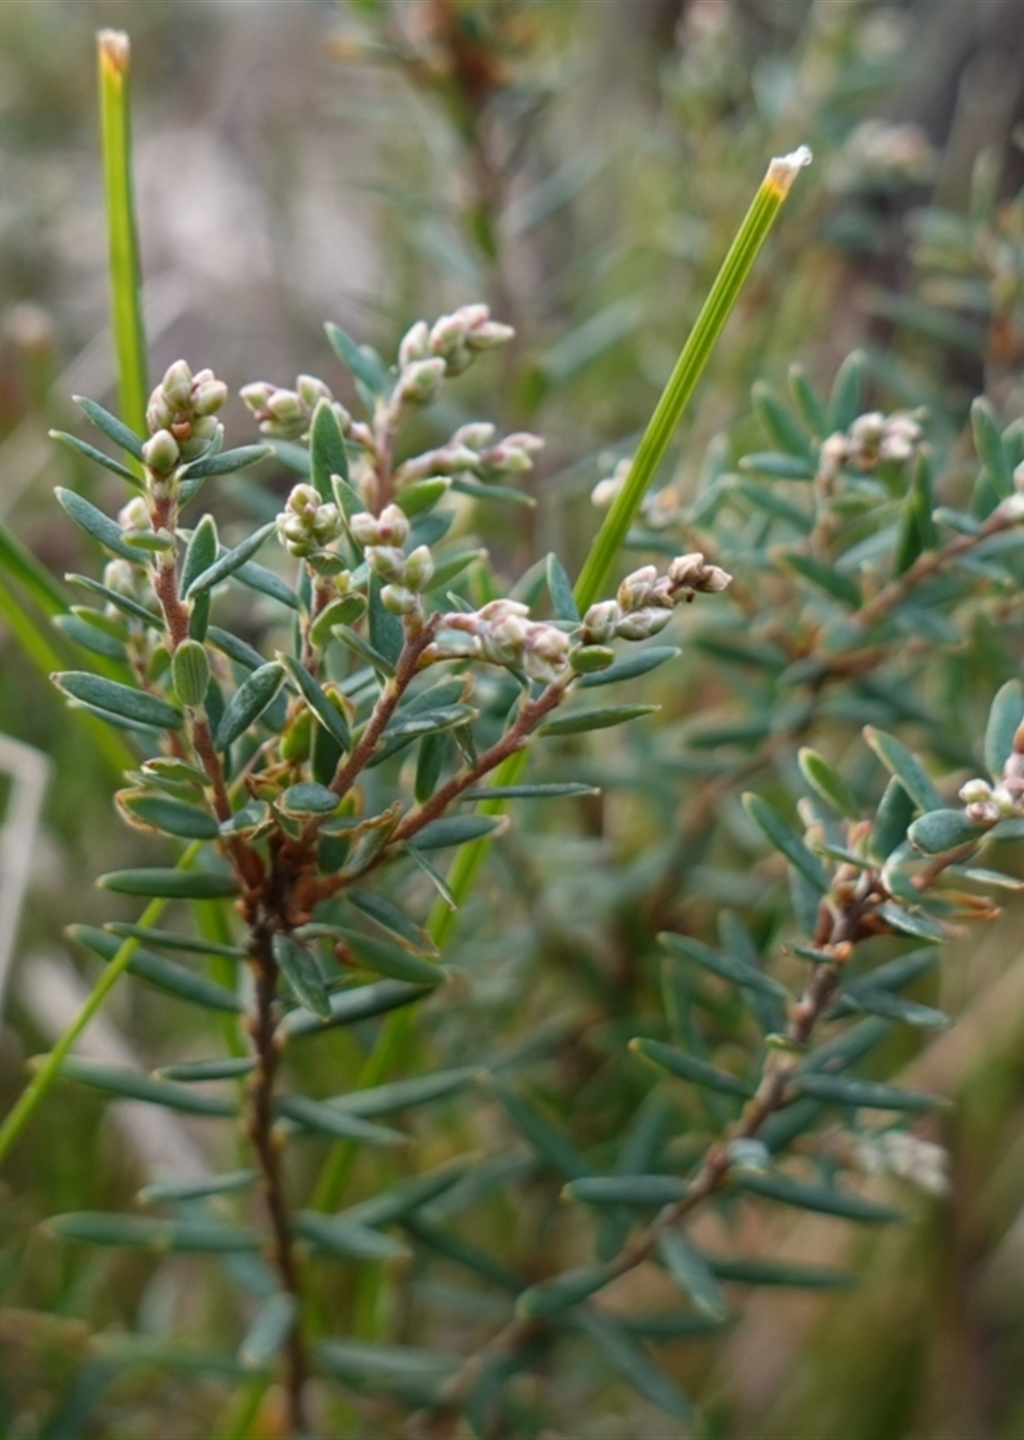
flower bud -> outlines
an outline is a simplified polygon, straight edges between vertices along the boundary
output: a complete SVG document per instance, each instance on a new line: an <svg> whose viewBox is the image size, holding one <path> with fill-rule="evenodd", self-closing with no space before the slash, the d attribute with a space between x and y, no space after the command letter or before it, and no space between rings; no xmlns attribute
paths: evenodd
<svg viewBox="0 0 1024 1440"><path fill-rule="evenodd" d="M398 505L392 503L385 507L377 519L377 543L385 545L402 546L409 537L410 527L408 518Z"/></svg>
<svg viewBox="0 0 1024 1440"><path fill-rule="evenodd" d="M674 558L669 565L667 574L674 587L695 589L699 588L700 581L704 570L704 555L699 551Z"/></svg>
<svg viewBox="0 0 1024 1440"><path fill-rule="evenodd" d="M228 386L223 382L212 378L195 387L192 396L192 408L195 415L203 417L210 417L222 409L228 398Z"/></svg>
<svg viewBox="0 0 1024 1440"><path fill-rule="evenodd" d="M274 390L267 400L265 408L269 411L271 417L280 425L291 426L306 420L306 412L297 393L283 388Z"/></svg>
<svg viewBox="0 0 1024 1440"><path fill-rule="evenodd" d="M445 356L451 351L465 343L468 326L461 309L453 314L440 317L429 331L428 344L429 351L436 356Z"/></svg>
<svg viewBox="0 0 1024 1440"><path fill-rule="evenodd" d="M275 387L266 382L251 382L241 388L239 394L243 401L250 410L256 412L266 407Z"/></svg>
<svg viewBox="0 0 1024 1440"><path fill-rule="evenodd" d="M152 434L160 430L169 429L174 421L175 413L172 407L168 403L161 387L157 387L153 392L148 403L146 417L148 431Z"/></svg>
<svg viewBox="0 0 1024 1440"><path fill-rule="evenodd" d="M171 365L165 373L160 387L168 404L177 412L186 410L190 405L193 377L190 367L184 360L178 360Z"/></svg>
<svg viewBox="0 0 1024 1440"><path fill-rule="evenodd" d="M348 528L355 542L362 547L377 545L381 539L380 527L377 518L369 511L363 511L349 517L348 522Z"/></svg>
<svg viewBox="0 0 1024 1440"><path fill-rule="evenodd" d="M405 556L400 548L392 546L369 546L365 551L366 560L371 569L382 579L389 582L402 582L405 577Z"/></svg>
<svg viewBox="0 0 1024 1440"><path fill-rule="evenodd" d="M567 634L551 624L531 624L527 633L523 659L523 668L530 679L548 683L558 680L564 673L569 660L570 640Z"/></svg>
<svg viewBox="0 0 1024 1440"><path fill-rule="evenodd" d="M600 644L610 640L616 635L616 628L622 618L622 611L617 601L611 600L596 603L590 606L583 618L583 638L585 644Z"/></svg>
<svg viewBox="0 0 1024 1440"><path fill-rule="evenodd" d="M431 551L427 545L420 545L406 558L404 568L404 584L414 591L421 592L428 587L433 576L435 567Z"/></svg>
<svg viewBox="0 0 1024 1440"><path fill-rule="evenodd" d="M477 618L488 625L496 624L510 617L526 617L529 612L529 607L521 602L514 601L510 599L502 598L487 603L477 613Z"/></svg>
<svg viewBox="0 0 1024 1440"><path fill-rule="evenodd" d="M419 604L418 596L411 590L399 584L386 584L380 592L381 603L390 613L401 616L413 612Z"/></svg>
<svg viewBox="0 0 1024 1440"><path fill-rule="evenodd" d="M143 446L142 457L144 465L157 475L166 476L176 468L180 459L180 450L177 442L169 430L163 429L155 432Z"/></svg>
<svg viewBox="0 0 1024 1440"><path fill-rule="evenodd" d="M430 353L429 342L430 333L428 325L425 321L420 320L411 327L401 341L398 354L399 367L403 370L413 363L428 357Z"/></svg>
<svg viewBox="0 0 1024 1440"><path fill-rule="evenodd" d="M106 564L103 573L103 582L106 587L119 595L129 598L137 598L137 591L135 571L131 563L123 559L113 559Z"/></svg>
<svg viewBox="0 0 1024 1440"><path fill-rule="evenodd" d="M117 516L118 523L122 530L149 530L151 526L151 519L148 504L142 496L136 495L122 507Z"/></svg>
<svg viewBox="0 0 1024 1440"><path fill-rule="evenodd" d="M488 321L471 329L466 338L467 347L474 353L498 347L507 343L513 339L515 334L514 327L495 321Z"/></svg>
<svg viewBox="0 0 1024 1440"><path fill-rule="evenodd" d="M991 799L992 789L988 782L981 778L972 778L961 787L958 793L960 800L966 804L984 803Z"/></svg>
<svg viewBox="0 0 1024 1440"><path fill-rule="evenodd" d="M662 607L645 607L625 615L615 627L615 634L618 638L636 641L650 638L664 629L672 617L672 610Z"/></svg>
<svg viewBox="0 0 1024 1440"><path fill-rule="evenodd" d="M223 432L223 428L214 416L204 416L193 420L189 428L189 434L179 442L182 459L188 461L194 460L205 453Z"/></svg>
<svg viewBox="0 0 1024 1440"><path fill-rule="evenodd" d="M649 603L653 590L658 578L656 567L648 564L631 573L624 578L617 591L618 602L624 612L628 612L638 609Z"/></svg>
<svg viewBox="0 0 1024 1440"><path fill-rule="evenodd" d="M304 374L297 377L296 390L303 404L310 412L314 410L320 399L332 399L331 390L320 378Z"/></svg>
<svg viewBox="0 0 1024 1440"><path fill-rule="evenodd" d="M464 425L457 430L452 437L452 444L478 452L489 446L493 440L496 433L496 427L492 424L484 422L475 422Z"/></svg>
<svg viewBox="0 0 1024 1440"><path fill-rule="evenodd" d="M615 661L615 652L608 647L597 645L584 645L573 650L569 658L571 667L575 673L580 674L596 673L608 668Z"/></svg>
<svg viewBox="0 0 1024 1440"><path fill-rule="evenodd" d="M172 657L172 677L174 688L181 703L191 709L203 704L209 686L210 676L209 660L204 646L198 640L186 639L175 650Z"/></svg>
<svg viewBox="0 0 1024 1440"><path fill-rule="evenodd" d="M508 614L502 619L486 627L479 636L483 658L493 663L501 665L521 665L523 661L523 649L530 629L529 622L517 614Z"/></svg>
<svg viewBox="0 0 1024 1440"><path fill-rule="evenodd" d="M447 368L444 359L434 358L415 362L402 372L397 389L397 398L400 406L425 406L433 400L439 391Z"/></svg>

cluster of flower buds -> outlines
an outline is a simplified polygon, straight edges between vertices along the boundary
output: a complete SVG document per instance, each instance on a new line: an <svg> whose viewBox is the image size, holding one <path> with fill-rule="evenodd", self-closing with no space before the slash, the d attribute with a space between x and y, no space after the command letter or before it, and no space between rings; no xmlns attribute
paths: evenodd
<svg viewBox="0 0 1024 1440"><path fill-rule="evenodd" d="M585 645L605 645L614 639L641 640L655 635L667 625L673 609L681 602L690 602L697 593L717 593L726 589L733 577L719 566L707 563L702 553L695 552L672 559L665 575L659 576L655 565L644 566L626 576L620 585L615 599L594 603L583 616L582 641Z"/></svg>
<svg viewBox="0 0 1024 1440"><path fill-rule="evenodd" d="M555 683L569 675L569 660L572 643L567 633L551 623L529 621L528 607L522 603L500 598L471 613L455 612L444 616L441 628L470 637L469 653L490 663L522 670L529 679L543 683Z"/></svg>
<svg viewBox="0 0 1024 1440"><path fill-rule="evenodd" d="M443 361L440 376L455 376L465 371L479 353L505 344L515 336L513 328L493 320L486 304L477 303L462 306L451 314L440 317L431 328L425 321L418 321L405 335L399 349L400 385L415 373L418 366L432 366L431 370L423 375L438 373L434 362Z"/></svg>
<svg viewBox="0 0 1024 1440"><path fill-rule="evenodd" d="M309 484L295 485L287 498L285 509L277 516L276 527L280 543L293 555L299 558L306 558L322 550L339 537L342 531L342 519L337 505L324 501L315 487Z"/></svg>
<svg viewBox="0 0 1024 1440"><path fill-rule="evenodd" d="M366 511L352 516L349 525L352 536L363 549L368 566L385 583L381 591L381 602L394 614L403 615L412 613L420 604L419 595L429 586L435 567L429 547L421 544L406 556L403 548L409 536L410 528L408 518L397 505L389 504L377 517Z"/></svg>
<svg viewBox="0 0 1024 1440"><path fill-rule="evenodd" d="M868 1175L890 1174L902 1179L928 1194L939 1197L949 1193L949 1155L943 1147L902 1130L890 1129L875 1134L858 1137L854 1150L854 1157L860 1169Z"/></svg>
<svg viewBox="0 0 1024 1440"><path fill-rule="evenodd" d="M150 437L143 447L143 462L153 478L159 481L167 478L182 464L198 458L216 441L221 432L221 426L215 417L227 400L228 388L208 368L194 374L183 359L171 365L149 399L146 416Z"/></svg>
<svg viewBox="0 0 1024 1440"><path fill-rule="evenodd" d="M904 463L915 456L922 439L922 428L917 418L909 412L898 412L886 417L878 411L858 416L847 432L837 432L824 441L820 450L818 478L831 482L843 467L849 466L863 472L871 472L884 462Z"/></svg>
<svg viewBox="0 0 1024 1440"><path fill-rule="evenodd" d="M648 526L660 529L679 522L682 518L683 508L679 494L674 486L668 485L659 490L646 492L641 503L640 516ZM627 457L618 462L612 474L597 482L591 492L591 503L598 509L606 509L610 507L626 484L633 461Z"/></svg>
<svg viewBox="0 0 1024 1440"><path fill-rule="evenodd" d="M258 422L262 433L273 438L295 440L304 437L308 432L316 406L322 400L328 400L343 432L347 434L352 426L352 418L323 381L314 376L299 375L294 390L275 386L267 382L253 382L243 387L240 392L241 397Z"/></svg>
<svg viewBox="0 0 1024 1440"><path fill-rule="evenodd" d="M485 480L524 472L533 468L533 458L543 447L543 439L528 432L516 432L495 443L496 428L492 424L480 422L465 425L455 432L444 446L424 453L404 463L395 474L396 484L401 488L427 477L471 474Z"/></svg>

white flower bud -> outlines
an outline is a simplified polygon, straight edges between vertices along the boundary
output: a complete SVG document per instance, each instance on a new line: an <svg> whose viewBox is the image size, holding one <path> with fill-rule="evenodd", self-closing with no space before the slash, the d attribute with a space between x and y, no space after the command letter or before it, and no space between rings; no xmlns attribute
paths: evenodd
<svg viewBox="0 0 1024 1440"><path fill-rule="evenodd" d="M276 388L267 382L252 382L242 387L239 393L243 401L251 411L257 412L265 408L271 396Z"/></svg>
<svg viewBox="0 0 1024 1440"><path fill-rule="evenodd" d="M550 683L560 678L566 670L571 646L569 636L564 632L551 625L542 623L530 625L526 638L523 657L523 668L530 679Z"/></svg>
<svg viewBox="0 0 1024 1440"><path fill-rule="evenodd" d="M149 400L146 413L147 427L151 435L160 430L169 429L175 418L175 411L168 403L161 387L157 387L153 392Z"/></svg>
<svg viewBox="0 0 1024 1440"><path fill-rule="evenodd" d="M447 369L446 363L441 357L414 362L402 372L397 389L397 398L400 406L425 406L433 400L439 391Z"/></svg>
<svg viewBox="0 0 1024 1440"><path fill-rule="evenodd" d="M135 572L131 563L123 559L113 559L106 564L103 573L103 582L106 587L119 595L129 598L137 598L137 590ZM133 526L123 528L137 528Z"/></svg>
<svg viewBox="0 0 1024 1440"><path fill-rule="evenodd" d="M410 529L409 519L397 504L388 504L377 518L377 544L402 546L408 538Z"/></svg>
<svg viewBox="0 0 1024 1440"><path fill-rule="evenodd" d="M981 778L972 778L961 787L958 793L960 800L966 804L986 803L992 797L992 789L988 782Z"/></svg>
<svg viewBox="0 0 1024 1440"><path fill-rule="evenodd" d="M482 654L485 659L495 664L521 666L523 659L523 651L530 629L530 623L516 614L509 614L503 619L487 627L479 636Z"/></svg>
<svg viewBox="0 0 1024 1440"><path fill-rule="evenodd" d="M704 555L699 551L674 558L669 565L667 574L674 587L698 589L705 567Z"/></svg>
<svg viewBox="0 0 1024 1440"><path fill-rule="evenodd" d="M181 456L185 460L193 460L207 451L217 438L223 432L223 428L214 416L202 416L191 422L189 435L180 441Z"/></svg>
<svg viewBox="0 0 1024 1440"><path fill-rule="evenodd" d="M586 643L604 644L615 637L618 625L622 617L622 611L617 601L610 600L595 603L589 607L583 618L583 632Z"/></svg>
<svg viewBox="0 0 1024 1440"><path fill-rule="evenodd" d="M403 370L414 362L427 358L430 352L429 343L430 333L428 325L425 321L420 320L411 327L401 341L398 354L399 366Z"/></svg>
<svg viewBox="0 0 1024 1440"><path fill-rule="evenodd" d="M180 450L177 442L169 430L157 430L143 446L142 453L143 462L148 469L159 475L169 475L180 461Z"/></svg>
<svg viewBox="0 0 1024 1440"><path fill-rule="evenodd" d="M350 517L347 522L349 530L356 543L363 547L375 545L381 540L378 518L369 511L362 511Z"/></svg>
<svg viewBox="0 0 1024 1440"><path fill-rule="evenodd" d="M441 316L429 331L428 342L429 351L436 356L446 356L449 352L465 343L468 325L462 309L453 314Z"/></svg>
<svg viewBox="0 0 1024 1440"><path fill-rule="evenodd" d="M332 400L330 388L319 378L304 374L297 377L296 386L296 391L307 410L311 413L321 399Z"/></svg>
<svg viewBox="0 0 1024 1440"><path fill-rule="evenodd" d="M493 440L496 433L496 427L492 424L484 422L475 422L460 427L452 437L452 443L457 446L467 448L472 451L478 452L489 446Z"/></svg>
<svg viewBox="0 0 1024 1440"><path fill-rule="evenodd" d="M117 516L118 523L122 530L147 530L151 528L151 519L148 505L142 496L135 496L121 508Z"/></svg>
<svg viewBox="0 0 1024 1440"><path fill-rule="evenodd" d="M647 565L627 575L620 584L617 593L618 602L623 611L629 612L649 604L658 577L656 567L652 565Z"/></svg>
<svg viewBox="0 0 1024 1440"><path fill-rule="evenodd" d="M662 631L672 618L671 610L663 607L653 608L645 607L623 616L614 629L614 635L618 638L636 641L648 638Z"/></svg>
<svg viewBox="0 0 1024 1440"><path fill-rule="evenodd" d="M466 344L471 352L477 352L491 349L506 344L514 338L515 328L496 321L489 321L483 324L471 328L466 338Z"/></svg>
<svg viewBox="0 0 1024 1440"><path fill-rule="evenodd" d="M405 615L414 611L419 603L418 596L411 590L401 585L395 584L388 584L383 587L380 594L381 602L388 611L396 615Z"/></svg>
<svg viewBox="0 0 1024 1440"><path fill-rule="evenodd" d="M428 587L433 576L435 567L431 551L427 545L419 545L406 559L404 569L404 582L407 587L420 593Z"/></svg>
<svg viewBox="0 0 1024 1440"><path fill-rule="evenodd" d="M989 826L996 824L1002 817L999 807L991 801L982 801L968 804L965 810L965 817L974 824Z"/></svg>
<svg viewBox="0 0 1024 1440"><path fill-rule="evenodd" d="M161 383L161 388L167 402L176 412L186 410L190 405L193 376L190 368L185 360L178 360L171 365L166 372Z"/></svg>
<svg viewBox="0 0 1024 1440"><path fill-rule="evenodd" d="M297 393L283 388L274 390L267 400L265 408L269 411L271 417L280 424L290 426L300 421L304 422L307 418L306 411Z"/></svg>
<svg viewBox="0 0 1024 1440"><path fill-rule="evenodd" d="M228 398L228 386L223 382L212 378L195 387L192 396L192 412L198 416L205 417L211 416L222 409Z"/></svg>
<svg viewBox="0 0 1024 1440"><path fill-rule="evenodd" d="M480 620L489 625L497 624L509 617L526 617L529 613L529 607L521 602L514 601L510 599L502 598L487 603L477 612L477 616Z"/></svg>
<svg viewBox="0 0 1024 1440"><path fill-rule="evenodd" d="M376 575L389 582L402 582L405 577L405 556L400 548L391 546L369 546L365 552L366 561Z"/></svg>

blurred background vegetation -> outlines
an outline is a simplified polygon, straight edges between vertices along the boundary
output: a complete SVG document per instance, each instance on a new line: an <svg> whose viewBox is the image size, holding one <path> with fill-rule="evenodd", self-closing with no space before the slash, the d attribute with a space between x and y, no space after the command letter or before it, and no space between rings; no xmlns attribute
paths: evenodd
<svg viewBox="0 0 1024 1440"><path fill-rule="evenodd" d="M928 410L954 456L971 397L986 392L1007 419L1024 414L1024 2L881 4L836 0L280 0L5 0L0 18L0 515L57 574L88 568L52 499L53 483L100 484L45 438L50 425L71 426L71 392L112 400L104 231L95 116L93 33L101 25L129 29L134 54L136 171L153 374L182 354L238 385L309 371L339 383L321 325L328 316L389 354L412 320L482 297L519 332L511 351L466 382L464 410L545 435L548 449L530 484L536 508L510 507L504 524L476 520L499 568L512 577L552 548L575 574L596 522L588 493L634 443L767 158L808 142L816 156L729 327L680 446L667 496L690 498L717 435L737 454L755 437L746 395L755 378L779 382L796 359L825 386L851 347L868 352L878 401ZM958 1102L941 1128L952 1155L952 1193L924 1208L920 1225L856 1242L860 1288L837 1298L759 1294L724 1339L689 1347L679 1364L709 1411L708 1436L953 1440L1024 1436L1024 964L1015 912L946 954L941 996L961 1023L913 1063L914 1076ZM207 1436L222 1404L217 1377L115 1369L87 1343L90 1332L124 1323L156 1338L216 1329L216 1298L190 1284L189 1263L155 1271L148 1260L69 1252L33 1228L55 1210L122 1205L151 1167L187 1161L192 1132L157 1133L126 1110L106 1119L90 1095L61 1086L17 1152L0 1193L0 1433L22 1440ZM667 811L628 795L597 825L503 845L460 933L486 937L472 972L483 1032L499 1047L525 1044L504 1022L508 998L544 962L534 1018L573 1016L589 986L609 1025L630 982L632 903L650 882ZM103 755L0 626L0 731L51 754L54 765L0 1033L0 1102L5 1110L23 1085L24 1064L66 1024L83 964L61 937L66 923L104 921L90 877L125 862L141 843L112 818L113 773ZM128 984L92 1043L151 1066L182 1040L175 1008ZM670 1422L623 1396L576 1436L674 1435ZM592 1044L554 1058L605 1111L599 1024ZM685 669L663 712L672 724L717 702ZM363 1334L395 1333L378 1287L352 1300ZM787 1241L802 1258L835 1259L832 1231L803 1223ZM442 1010L428 1022L439 1053L458 1048L457 1020ZM698 916L722 899L696 875L690 906ZM228 443L251 436L241 405L232 402ZM624 772L643 761L641 736L619 755ZM596 928L576 966L579 916ZM247 1433L273 1435L273 1414L259 1412ZM454 1300L452 1334L473 1320ZM728 900L747 903L740 872ZM749 1239L772 1248L777 1231Z"/></svg>

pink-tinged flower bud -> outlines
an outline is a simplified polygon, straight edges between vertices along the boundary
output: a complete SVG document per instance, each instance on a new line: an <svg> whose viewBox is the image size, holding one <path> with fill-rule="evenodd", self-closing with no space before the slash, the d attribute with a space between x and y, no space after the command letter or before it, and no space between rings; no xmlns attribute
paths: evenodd
<svg viewBox="0 0 1024 1440"><path fill-rule="evenodd" d="M649 638L664 629L672 617L672 610L662 607L655 608L642 608L625 615L616 626L614 633L617 638L636 641Z"/></svg>
<svg viewBox="0 0 1024 1440"><path fill-rule="evenodd" d="M464 344L468 326L461 309L453 314L442 316L436 321L430 330L428 340L429 351L436 356L445 356L453 349Z"/></svg>
<svg viewBox="0 0 1024 1440"><path fill-rule="evenodd" d="M171 365L165 373L161 385L166 401L176 412L186 410L190 405L193 376L190 368L185 360L178 360Z"/></svg>
<svg viewBox="0 0 1024 1440"><path fill-rule="evenodd" d="M305 410L297 393L283 388L274 390L266 401L266 408L274 420L283 425L291 425L307 419Z"/></svg>
<svg viewBox="0 0 1024 1440"><path fill-rule="evenodd" d="M199 416L208 417L222 409L228 398L228 386L223 382L212 378L194 388L192 395L192 405L193 413Z"/></svg>
<svg viewBox="0 0 1024 1440"><path fill-rule="evenodd" d="M698 589L705 566L704 555L698 551L674 558L669 565L667 573L672 585L678 588Z"/></svg>
<svg viewBox="0 0 1024 1440"><path fill-rule="evenodd" d="M410 589L420 593L428 587L433 576L435 567L431 551L427 545L420 545L413 550L405 560L404 573L404 584Z"/></svg>
<svg viewBox="0 0 1024 1440"><path fill-rule="evenodd" d="M251 382L241 388L239 394L246 406L253 412L258 412L266 407L271 395L274 393L275 387L267 382Z"/></svg>
<svg viewBox="0 0 1024 1440"><path fill-rule="evenodd" d="M439 391L447 369L445 360L439 357L415 362L402 372L397 389L397 398L400 406L425 406L433 400Z"/></svg>
<svg viewBox="0 0 1024 1440"><path fill-rule="evenodd" d="M190 461L205 453L223 432L222 425L212 416L202 416L191 422L189 435L180 441L182 459Z"/></svg>
<svg viewBox="0 0 1024 1440"><path fill-rule="evenodd" d="M495 664L520 666L523 661L523 652L530 628L529 622L517 615L511 614L495 624L488 626L479 636L483 658Z"/></svg>
<svg viewBox="0 0 1024 1440"><path fill-rule="evenodd" d="M626 576L620 584L617 593L617 600L623 611L629 612L643 607L648 604L658 577L656 567L652 565L646 565Z"/></svg>
<svg viewBox="0 0 1024 1440"><path fill-rule="evenodd" d="M348 518L349 531L357 544L363 547L377 545L382 539L377 517L369 511L362 511Z"/></svg>
<svg viewBox="0 0 1024 1440"><path fill-rule="evenodd" d="M398 354L399 367L403 370L414 362L427 358L430 353L429 341L430 337L429 327L425 321L420 320L411 327L401 341Z"/></svg>
<svg viewBox="0 0 1024 1440"><path fill-rule="evenodd" d="M622 611L617 601L610 600L595 603L589 607L583 618L583 638L585 644L604 644L615 637L618 624L622 618Z"/></svg>
<svg viewBox="0 0 1024 1440"><path fill-rule="evenodd" d="M560 678L565 672L569 659L571 643L568 635L554 626L541 623L531 625L527 633L523 656L523 667L528 677L539 682L550 683Z"/></svg>
<svg viewBox="0 0 1024 1440"><path fill-rule="evenodd" d="M529 613L529 607L521 602L504 598L500 598L487 603L475 614L478 619L488 625L493 625L501 622L510 617L526 617Z"/></svg>
<svg viewBox="0 0 1024 1440"><path fill-rule="evenodd" d="M159 430L143 445L142 456L144 465L156 475L165 476L171 473L179 463L180 453L178 444L169 430Z"/></svg>
<svg viewBox="0 0 1024 1440"><path fill-rule="evenodd" d="M399 584L387 584L382 589L380 594L381 602L386 609L393 614L401 616L414 612L419 604L418 596L411 590Z"/></svg>
<svg viewBox="0 0 1024 1440"><path fill-rule="evenodd" d="M495 321L489 321L471 329L466 338L466 343L471 352L479 352L502 346L512 340L515 334L514 327Z"/></svg>
<svg viewBox="0 0 1024 1440"><path fill-rule="evenodd" d="M369 546L365 552L366 561L376 575L389 582L400 582L404 580L405 570L405 557L401 549L391 546Z"/></svg>
<svg viewBox="0 0 1024 1440"><path fill-rule="evenodd" d="M484 422L473 422L461 427L452 435L452 444L478 452L489 446L492 442L496 433L496 427L492 424Z"/></svg>
<svg viewBox="0 0 1024 1440"><path fill-rule="evenodd" d="M408 518L398 505L392 503L386 506L377 519L378 544L399 546L403 546L409 535L410 527Z"/></svg>
<svg viewBox="0 0 1024 1440"><path fill-rule="evenodd" d="M1003 817L998 805L990 801L970 803L966 808L965 813L966 818L977 825L991 826L999 822Z"/></svg>

